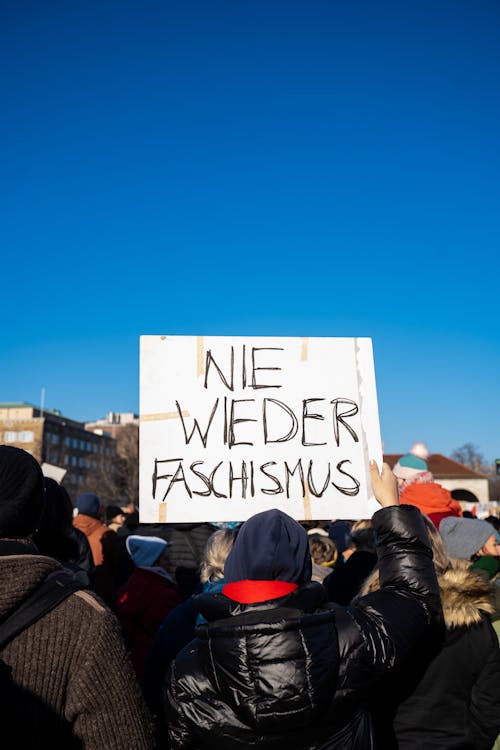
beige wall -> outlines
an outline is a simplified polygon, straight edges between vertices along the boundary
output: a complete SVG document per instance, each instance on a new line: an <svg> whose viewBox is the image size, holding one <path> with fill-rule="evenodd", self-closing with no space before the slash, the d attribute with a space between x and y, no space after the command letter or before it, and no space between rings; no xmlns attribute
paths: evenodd
<svg viewBox="0 0 500 750"><path fill-rule="evenodd" d="M33 417L34 408L30 406L20 406L22 407L6 408L0 408L0 421L11 419L13 420L22 419L28 419Z"/></svg>
<svg viewBox="0 0 500 750"><path fill-rule="evenodd" d="M435 480L442 486L450 491L461 489L470 491L476 496L479 502L489 502L489 484L487 479L477 478L449 479L440 479Z"/></svg>
<svg viewBox="0 0 500 750"><path fill-rule="evenodd" d="M40 418L30 419L12 419L0 419L0 443L21 448L31 453L38 461L42 461L43 428L44 420ZM21 433L29 433L33 433L33 439L28 441L22 439Z"/></svg>

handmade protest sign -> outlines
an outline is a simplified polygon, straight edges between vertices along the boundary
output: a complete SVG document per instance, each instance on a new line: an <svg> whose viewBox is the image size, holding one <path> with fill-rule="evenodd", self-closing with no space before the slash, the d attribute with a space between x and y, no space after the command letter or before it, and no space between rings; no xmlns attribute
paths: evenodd
<svg viewBox="0 0 500 750"><path fill-rule="evenodd" d="M371 457L381 464L382 455L371 338L328 338L141 336L140 373L140 519L145 522L243 521L261 510L277 507L297 519L368 518L378 506L371 495L368 466Z"/></svg>

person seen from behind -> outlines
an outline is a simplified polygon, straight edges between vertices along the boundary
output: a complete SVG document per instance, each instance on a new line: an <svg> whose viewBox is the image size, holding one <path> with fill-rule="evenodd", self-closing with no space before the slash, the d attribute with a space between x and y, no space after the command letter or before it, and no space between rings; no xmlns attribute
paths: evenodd
<svg viewBox="0 0 500 750"><path fill-rule="evenodd" d="M482 528L483 522L451 517L443 520L440 527L453 527L453 543L447 548L431 520L424 516L433 550L433 557L438 579L444 620L442 625L437 625L417 644L398 673L387 680L381 689L371 696L378 746L386 750L456 750L460 748L472 750L491 750L500 727L500 654L496 636L490 624L490 617L493 611L492 592L487 579L470 568L469 558L487 536L489 530ZM362 587L360 595L379 589L378 573L376 569ZM465 553L466 559L449 559L450 550L457 556ZM467 529L472 522L478 524L469 537Z"/></svg>
<svg viewBox="0 0 500 750"><path fill-rule="evenodd" d="M301 526L282 511L272 510L257 514L243 524L225 564L225 584L221 593L201 594L198 607L207 622L196 629L197 637L177 655L166 681L166 710L171 750L214 748L232 750L236 747L297 750L367 750L374 747L371 717L364 704L380 679L400 665L412 647L440 616L439 592L427 533L419 509L399 505L395 476L385 463L381 474L373 462L370 469L374 493L382 507L372 518L377 535L381 590L361 599L355 608L327 604L323 585L311 581L311 563L307 534Z"/></svg>
<svg viewBox="0 0 500 750"><path fill-rule="evenodd" d="M181 602L179 590L173 578L167 571L167 543L164 539L152 536L131 535L126 538L126 547L133 563L133 570L128 580L118 591L116 607L116 612L123 629L126 642L138 680L141 684L144 677L145 659L157 631L167 614Z"/></svg>
<svg viewBox="0 0 500 750"><path fill-rule="evenodd" d="M95 568L94 573L93 587L96 593L112 608L114 607L120 571L120 546L115 532L104 525L100 519L100 499L93 493L83 493L77 499L76 504L77 514L73 520L73 525L85 534L91 548Z"/></svg>
<svg viewBox="0 0 500 750"><path fill-rule="evenodd" d="M373 569L377 561L377 557L375 549L375 540L372 520L364 519L353 523L351 530L349 546L343 552L343 564L338 566L327 576L323 582L327 592L328 600L337 604L348 605L353 597L357 594L362 583Z"/></svg>
<svg viewBox="0 0 500 750"><path fill-rule="evenodd" d="M89 587L93 579L94 567L91 549L85 534L73 526L73 507L70 497L64 488L51 478L44 478L45 499L43 511L34 537L34 541L40 553L58 560L66 569L70 570L83 586Z"/></svg>
<svg viewBox="0 0 500 750"><path fill-rule="evenodd" d="M334 541L329 538L327 531L319 527L314 527L307 532L310 552L312 561L312 580L321 583L330 574L338 559L338 553Z"/></svg>
<svg viewBox="0 0 500 750"><path fill-rule="evenodd" d="M401 504L414 505L430 518L437 528L443 518L451 516L463 516L460 504L452 497L450 492L434 481L434 478L428 467L427 460L429 452L425 443L417 442L412 447L410 451L399 459L393 468L393 472L397 478Z"/></svg>
<svg viewBox="0 0 500 750"><path fill-rule="evenodd" d="M124 525L126 521L126 515L120 506L114 505L108 505L105 509L105 520L106 526L114 532L118 532Z"/></svg>
<svg viewBox="0 0 500 750"><path fill-rule="evenodd" d="M149 718L121 638L116 618L91 591L71 589L69 595L3 642L0 654L0 675L2 694L2 717L1 746L6 750L38 750L42 748L84 748L90 750L153 750L153 736ZM13 617L18 618L25 601L34 607L34 599L57 576L61 587L62 566L53 558L40 553L33 542L44 510L44 482L40 465L29 453L16 447L0 445L0 640Z"/></svg>
<svg viewBox="0 0 500 750"><path fill-rule="evenodd" d="M127 515L120 506L114 505L109 505L104 509L106 526L112 531L115 532L118 540L119 560L116 575L116 581L118 588L126 583L133 571L133 563L128 553L126 546L126 538L129 534L123 532L126 527Z"/></svg>
<svg viewBox="0 0 500 750"><path fill-rule="evenodd" d="M167 669L174 658L195 636L195 626L207 622L198 611L198 594L220 593L224 586L224 567L226 559L233 546L237 533L235 529L227 528L215 531L209 538L205 547L200 568L200 583L195 593L183 601L166 616L157 632L152 646L146 659L145 676L143 686L145 696L149 707L158 721L160 736L164 737L166 732L161 711L162 701L162 688Z"/></svg>
<svg viewBox="0 0 500 750"><path fill-rule="evenodd" d="M471 569L480 573L491 582L492 589L495 596L495 610L493 614L493 626L500 637L500 583L499 579L500 563L500 546L496 529L487 521L476 519L462 518L464 519L445 519L440 523L439 531L444 540L450 557L466 561L470 565Z"/></svg>

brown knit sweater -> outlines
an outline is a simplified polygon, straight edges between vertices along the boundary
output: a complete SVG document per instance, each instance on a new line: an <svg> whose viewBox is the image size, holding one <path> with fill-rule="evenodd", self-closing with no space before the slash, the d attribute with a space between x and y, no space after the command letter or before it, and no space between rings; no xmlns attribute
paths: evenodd
<svg viewBox="0 0 500 750"><path fill-rule="evenodd" d="M83 591L73 594L40 620L21 633L2 650L0 657L11 668L15 691L14 706L2 720L0 731L2 748L14 746L26 750L44 747L96 750L148 750L153 747L151 726L127 655L124 648L116 618L91 592ZM8 614L51 572L61 566L53 559L33 554L0 556L0 619ZM12 732L11 744L3 744L7 728Z"/></svg>

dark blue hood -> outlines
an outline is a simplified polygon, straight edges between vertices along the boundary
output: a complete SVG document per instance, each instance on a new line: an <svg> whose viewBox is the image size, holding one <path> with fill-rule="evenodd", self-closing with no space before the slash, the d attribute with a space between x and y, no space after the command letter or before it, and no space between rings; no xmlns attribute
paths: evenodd
<svg viewBox="0 0 500 750"><path fill-rule="evenodd" d="M239 531L234 545L225 563L224 576L226 583L230 583L243 580L277 580L300 584L310 581L312 568L307 535L304 529L288 515L277 509L273 509L255 515L245 522Z"/></svg>

